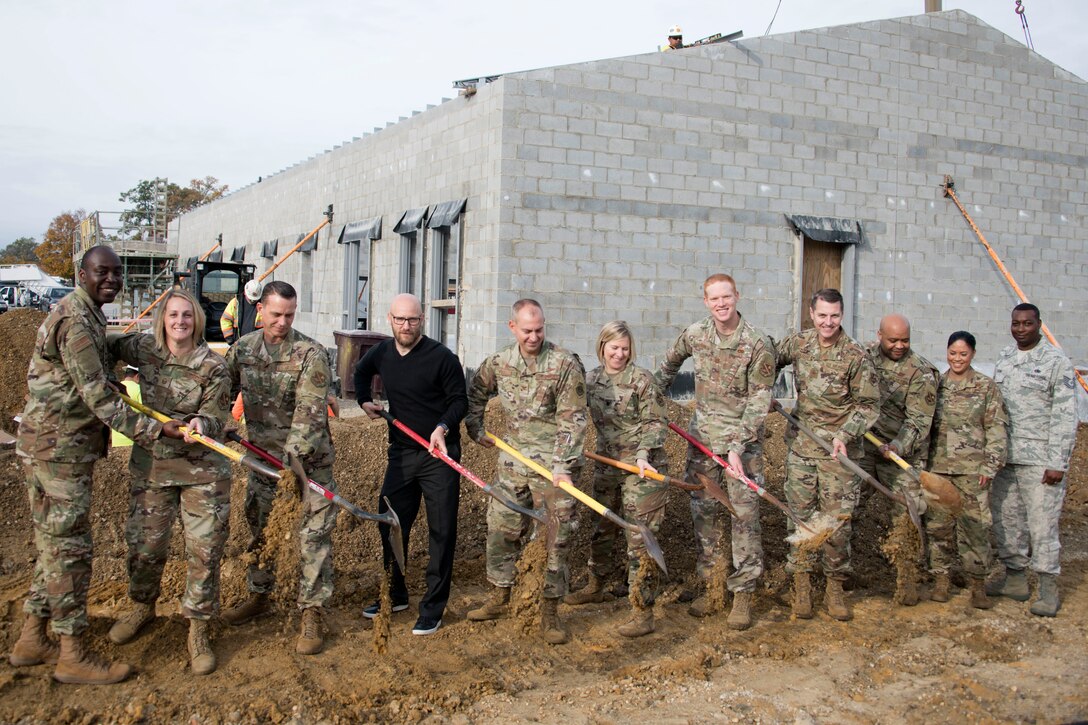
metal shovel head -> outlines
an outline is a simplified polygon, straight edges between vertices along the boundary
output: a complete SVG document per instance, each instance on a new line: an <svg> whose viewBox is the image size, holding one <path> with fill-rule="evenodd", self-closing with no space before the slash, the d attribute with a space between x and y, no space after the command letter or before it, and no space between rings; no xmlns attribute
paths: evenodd
<svg viewBox="0 0 1088 725"><path fill-rule="evenodd" d="M387 507L387 510L384 515L386 523L390 526L389 541L391 550L399 568L402 573L406 573L406 559L403 544L403 534L399 518L394 510L388 497L383 497Z"/></svg>
<svg viewBox="0 0 1088 725"><path fill-rule="evenodd" d="M725 491L719 486L708 476L698 471L694 471L695 478L702 484L704 490L715 499L721 503L730 513L733 517L737 517L737 513L732 504Z"/></svg>
<svg viewBox="0 0 1088 725"><path fill-rule="evenodd" d="M959 514L963 507L963 502L959 491L952 482L942 476L925 471L919 471L920 484L927 495L929 503L944 510L953 515Z"/></svg>
<svg viewBox="0 0 1088 725"><path fill-rule="evenodd" d="M637 527L647 552L666 576L668 575L667 569L662 549L651 531L645 524L639 523Z"/></svg>

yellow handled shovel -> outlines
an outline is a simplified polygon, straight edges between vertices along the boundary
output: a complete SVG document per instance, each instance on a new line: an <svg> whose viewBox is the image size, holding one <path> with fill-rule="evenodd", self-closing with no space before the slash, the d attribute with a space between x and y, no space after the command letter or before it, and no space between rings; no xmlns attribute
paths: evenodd
<svg viewBox="0 0 1088 725"><path fill-rule="evenodd" d="M921 485L927 496L933 503L945 509L954 516L962 510L963 504L959 491L947 478L922 470L916 469L894 452L888 450L889 458L902 468ZM865 438L879 449L884 445L877 437L870 432L865 432Z"/></svg>
<svg viewBox="0 0 1088 725"><path fill-rule="evenodd" d="M527 457L504 441L490 432L486 432L487 437L491 439L496 446L532 470L605 518L617 525L640 534L647 551L662 571L667 574L663 553L655 537L645 524L628 522L600 503L574 486L563 481L555 482L552 474L543 466Z"/></svg>
<svg viewBox="0 0 1088 725"><path fill-rule="evenodd" d="M231 460L247 467L256 472L276 480L280 478L281 471L272 468L251 455L238 452L221 443L186 426L182 426L181 430L187 434L192 439ZM120 394L121 399L134 409L162 423L172 420L169 416L159 412L124 394Z"/></svg>

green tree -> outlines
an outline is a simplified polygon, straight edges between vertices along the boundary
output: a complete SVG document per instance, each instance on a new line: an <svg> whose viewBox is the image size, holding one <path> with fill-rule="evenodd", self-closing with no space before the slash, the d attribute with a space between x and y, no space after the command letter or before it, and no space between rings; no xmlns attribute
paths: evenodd
<svg viewBox="0 0 1088 725"><path fill-rule="evenodd" d="M74 279L73 252L74 239L80 223L87 215L83 209L62 212L53 219L44 235L43 240L34 250L38 257L43 270L52 275L70 279Z"/></svg>
<svg viewBox="0 0 1088 725"><path fill-rule="evenodd" d="M184 213L222 197L229 189L228 185L220 183L215 176L207 176L202 179L192 179L188 187L183 188L173 182L169 182L166 189L167 223ZM119 200L128 205L121 215L120 220L126 236L130 234L139 238L141 234L141 229L153 225L155 209L155 180L140 180L134 187L120 194Z"/></svg>
<svg viewBox="0 0 1088 725"><path fill-rule="evenodd" d="M0 264L22 264L29 263L36 264L40 261L34 251L37 243L33 237L20 237L9 244L2 250L0 250Z"/></svg>

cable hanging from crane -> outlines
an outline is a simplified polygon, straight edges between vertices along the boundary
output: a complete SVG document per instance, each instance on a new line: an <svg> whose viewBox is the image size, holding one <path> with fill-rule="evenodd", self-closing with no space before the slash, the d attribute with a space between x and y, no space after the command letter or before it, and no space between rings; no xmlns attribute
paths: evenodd
<svg viewBox="0 0 1088 725"><path fill-rule="evenodd" d="M1026 9L1023 5L1023 0L1015 0L1015 12L1018 16L1020 20L1024 34L1026 44L1030 49L1035 50L1031 36L1028 21L1026 15Z"/></svg>

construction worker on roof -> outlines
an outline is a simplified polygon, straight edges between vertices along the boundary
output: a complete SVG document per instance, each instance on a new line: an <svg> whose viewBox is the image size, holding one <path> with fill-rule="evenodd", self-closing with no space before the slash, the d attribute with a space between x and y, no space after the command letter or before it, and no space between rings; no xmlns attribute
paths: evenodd
<svg viewBox="0 0 1088 725"><path fill-rule="evenodd" d="M661 51L665 52L683 48L682 31L680 25L674 25L669 28L668 32L667 45L661 47Z"/></svg>

